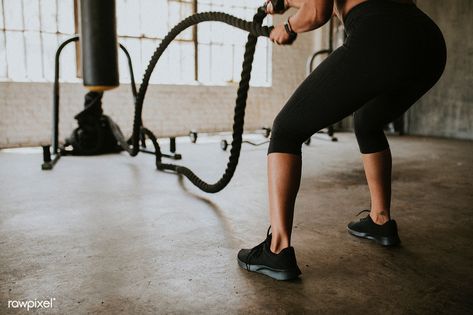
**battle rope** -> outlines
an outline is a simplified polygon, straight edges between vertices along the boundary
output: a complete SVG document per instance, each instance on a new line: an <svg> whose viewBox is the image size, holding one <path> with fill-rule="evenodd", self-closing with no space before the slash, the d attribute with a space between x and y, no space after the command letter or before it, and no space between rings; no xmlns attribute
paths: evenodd
<svg viewBox="0 0 473 315"><path fill-rule="evenodd" d="M268 37L273 27L261 26L266 14L264 8L259 8L253 18L253 22L249 22L230 15L225 13L217 12L207 12L195 14L185 19L175 26L164 38L154 53L146 70L135 101L135 111L133 129L130 146L126 141L122 140L120 142L123 148L132 156L136 156L140 151L139 144L140 140L143 135L147 136L152 142L155 148L156 158L156 165L159 170L170 170L187 177L192 183L205 192L210 193L215 193L220 191L228 185L236 169L238 163L242 141L245 111L253 60L258 36L263 36ZM183 31L189 27L205 21L219 21L240 29L249 32L248 39L246 44L241 76L235 105L232 141L232 146L228 163L225 171L223 175L216 183L212 184L207 183L198 177L196 174L186 167L173 164L166 164L161 162L161 151L155 135L149 130L142 126L142 118L143 103L151 75L158 61L170 43Z"/></svg>

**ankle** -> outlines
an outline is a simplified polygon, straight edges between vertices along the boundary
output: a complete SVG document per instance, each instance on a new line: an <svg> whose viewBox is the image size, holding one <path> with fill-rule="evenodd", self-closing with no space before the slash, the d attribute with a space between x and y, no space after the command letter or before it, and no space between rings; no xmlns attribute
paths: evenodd
<svg viewBox="0 0 473 315"><path fill-rule="evenodd" d="M275 235L273 234L271 239L271 243L270 248L271 252L275 254L279 254L282 250L290 246L290 242L288 237L282 237L279 235Z"/></svg>
<svg viewBox="0 0 473 315"><path fill-rule="evenodd" d="M389 211L375 211L371 210L370 215L371 218L373 222L379 225L382 225L389 221L390 221L390 215Z"/></svg>

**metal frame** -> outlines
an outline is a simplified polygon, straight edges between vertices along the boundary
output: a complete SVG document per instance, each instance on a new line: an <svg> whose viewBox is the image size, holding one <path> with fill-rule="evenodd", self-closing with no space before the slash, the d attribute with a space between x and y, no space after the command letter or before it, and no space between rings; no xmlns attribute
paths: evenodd
<svg viewBox="0 0 473 315"><path fill-rule="evenodd" d="M43 159L42 170L51 170L60 158L67 153L65 149L60 147L59 142L59 116L60 94L60 84L59 80L60 68L60 57L63 50L68 44L75 42L79 42L79 36L75 36L63 42L58 48L55 55L55 69L53 93L53 99L52 140L51 145L46 145L42 146L43 150ZM120 49L124 52L128 62L128 66L130 74L131 86L133 98L136 99L137 91L133 70L132 60L128 51L122 44L119 44ZM175 138L171 138L171 154L163 154L164 157L176 159L181 159L181 155L175 153L176 147L175 142ZM144 138L143 136L141 143L142 148L140 151L147 153L156 154L145 149L146 147Z"/></svg>
<svg viewBox="0 0 473 315"><path fill-rule="evenodd" d="M42 146L43 150L43 159L42 170L51 170L60 158L61 157L61 153L59 149L59 101L60 97L59 92L60 88L59 83L59 76L60 56L63 49L69 44L73 42L77 42L79 39L78 35L63 42L58 48L55 55L55 72L53 92L53 116L52 123L53 121L52 132L52 154L54 158L51 160L51 151L49 145Z"/></svg>

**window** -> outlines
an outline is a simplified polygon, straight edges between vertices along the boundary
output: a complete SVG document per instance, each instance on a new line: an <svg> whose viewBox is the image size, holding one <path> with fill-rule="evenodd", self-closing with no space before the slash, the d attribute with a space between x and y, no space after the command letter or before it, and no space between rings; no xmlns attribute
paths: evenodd
<svg viewBox="0 0 473 315"><path fill-rule="evenodd" d="M0 0L0 81L52 81L54 74L54 55L59 44L77 32L77 14L74 10L79 0ZM152 83L179 84L201 84L222 85L239 81L247 33L219 22L205 22L180 34L168 48L159 61L150 81ZM232 14L250 21L261 1L245 0L116 0L117 14L117 32L119 42L126 47L132 58L136 78L139 83L151 56L169 30L183 19L196 12L211 11L220 11ZM259 38L257 46L251 84L255 86L269 86L271 82L271 47L266 39ZM77 77L76 51L72 43L63 51L61 59L61 81L72 82L81 82ZM126 84L130 79L125 56L119 51L120 81Z"/></svg>
<svg viewBox="0 0 473 315"><path fill-rule="evenodd" d="M27 81L41 82L46 81L51 82L54 78L54 58L57 47L60 43L74 35L75 31L74 22L74 0L0 0L0 80ZM75 50L72 45L63 51L61 78L65 81L78 81L76 73Z"/></svg>
<svg viewBox="0 0 473 315"><path fill-rule="evenodd" d="M247 40L248 33L223 23L213 22L208 23L202 23L198 25L198 55L199 65L198 69L199 81L206 83L233 82L239 82L244 52L244 47ZM198 12L211 11L216 11L225 12L239 17L251 21L256 11L257 7L261 5L264 1L245 0L234 1L222 0L200 0L198 6ZM259 37L253 65L251 85L259 86L268 86L271 82L271 46L266 38L260 38Z"/></svg>
<svg viewBox="0 0 473 315"><path fill-rule="evenodd" d="M180 21L194 12L192 0L117 0L117 28L118 40L126 47L130 54L133 62L135 75L139 81L143 75L143 71L147 67L149 60L161 41L172 27ZM172 84L183 83L190 83L195 81L194 71L195 67L195 54L192 27L178 36L170 45L159 61L150 80L150 83L168 83ZM125 57L120 54L120 73L121 81L129 82L129 74Z"/></svg>

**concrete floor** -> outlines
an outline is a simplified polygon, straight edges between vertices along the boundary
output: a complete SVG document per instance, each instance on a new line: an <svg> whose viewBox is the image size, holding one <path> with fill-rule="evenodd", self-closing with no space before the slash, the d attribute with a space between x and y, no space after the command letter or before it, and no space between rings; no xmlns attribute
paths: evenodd
<svg viewBox="0 0 473 315"><path fill-rule="evenodd" d="M151 314L439 314L471 314L473 306L473 142L411 137L391 137L394 158L393 215L400 227L401 248L387 249L347 235L345 226L360 210L369 207L368 193L354 136L340 133L338 144L314 139L312 145L304 148L304 165L302 185L297 204L293 242L302 273L300 281L280 282L239 269L236 262L237 250L255 245L264 239L267 226L265 147L244 146L240 164L232 183L221 193L208 195L197 190L187 180L155 170L152 156L128 157L124 154L95 157L66 157L50 172L40 171L41 153L37 151L0 151L0 314L16 314L20 311L7 308L7 301L54 298L53 307L43 313L72 314L100 313ZM184 157L184 162L208 180L218 179L225 165L227 153L220 151L218 143L177 144Z"/></svg>

